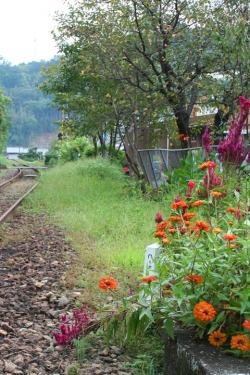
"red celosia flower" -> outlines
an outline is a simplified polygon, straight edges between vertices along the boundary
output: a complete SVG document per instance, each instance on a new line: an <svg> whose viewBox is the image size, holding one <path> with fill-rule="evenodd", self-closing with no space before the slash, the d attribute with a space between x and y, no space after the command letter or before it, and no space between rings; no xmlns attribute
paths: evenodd
<svg viewBox="0 0 250 375"><path fill-rule="evenodd" d="M158 238L158 237L162 237L166 236L166 232L164 231L157 231L159 232L155 232L154 235L154 236Z"/></svg>
<svg viewBox="0 0 250 375"><path fill-rule="evenodd" d="M242 334L240 334L238 335L232 336L230 344L231 348L233 349L235 348L241 350L243 352L245 352L250 349L250 345L248 337Z"/></svg>
<svg viewBox="0 0 250 375"><path fill-rule="evenodd" d="M250 319L249 319L245 321L242 325L242 326L250 331Z"/></svg>
<svg viewBox="0 0 250 375"><path fill-rule="evenodd" d="M189 219L196 216L196 213L184 213L183 216L184 219Z"/></svg>
<svg viewBox="0 0 250 375"><path fill-rule="evenodd" d="M116 290L118 286L118 284L117 280L109 276L105 278L104 278L99 281L99 287L104 290L111 289Z"/></svg>
<svg viewBox="0 0 250 375"><path fill-rule="evenodd" d="M155 217L155 222L158 223L162 222L163 221L163 217L161 213L159 212L158 212Z"/></svg>
<svg viewBox="0 0 250 375"><path fill-rule="evenodd" d="M189 186L187 187L194 188L196 185L196 183L192 181L189 181L187 185Z"/></svg>
<svg viewBox="0 0 250 375"><path fill-rule="evenodd" d="M200 200L196 201L190 206L196 207L200 206L204 204L204 201Z"/></svg>
<svg viewBox="0 0 250 375"><path fill-rule="evenodd" d="M220 192L212 191L214 192L210 192L210 194L214 197L221 197L223 194Z"/></svg>
<svg viewBox="0 0 250 375"><path fill-rule="evenodd" d="M178 201L180 202L176 202L171 205L172 209L181 208L188 208L188 206L186 202L184 201Z"/></svg>
<svg viewBox="0 0 250 375"><path fill-rule="evenodd" d="M206 322L213 319L216 314L216 312L213 306L205 301L202 301L195 305L195 306L193 310L194 317L199 321L202 322Z"/></svg>
<svg viewBox="0 0 250 375"><path fill-rule="evenodd" d="M203 221L197 220L196 222L196 226L199 230L203 230L207 232L209 231L210 225L209 223Z"/></svg>
<svg viewBox="0 0 250 375"><path fill-rule="evenodd" d="M211 333L208 338L209 343L214 346L218 346L218 347L223 345L226 341L226 334L221 332L220 330L216 330Z"/></svg>
<svg viewBox="0 0 250 375"><path fill-rule="evenodd" d="M141 282L146 283L152 283L150 282L155 281L158 279L153 275L148 275L150 276L146 276L142 278Z"/></svg>
<svg viewBox="0 0 250 375"><path fill-rule="evenodd" d="M202 278L200 275L196 274L195 274L184 278L185 281L188 281L193 282L199 284L201 283L203 279Z"/></svg>
<svg viewBox="0 0 250 375"><path fill-rule="evenodd" d="M201 168L202 170L208 168L216 168L216 164L215 163L211 161L208 161L204 163L203 164L198 166L200 170Z"/></svg>
<svg viewBox="0 0 250 375"><path fill-rule="evenodd" d="M227 241L235 241L237 238L237 236L233 234L226 234L221 237Z"/></svg>
<svg viewBox="0 0 250 375"><path fill-rule="evenodd" d="M172 221L182 221L182 217L178 216L171 216L170 219Z"/></svg>

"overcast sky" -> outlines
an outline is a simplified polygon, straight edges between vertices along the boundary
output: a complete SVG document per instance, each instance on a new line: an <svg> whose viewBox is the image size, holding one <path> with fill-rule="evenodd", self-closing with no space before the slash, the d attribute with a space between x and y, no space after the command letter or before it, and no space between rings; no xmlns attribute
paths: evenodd
<svg viewBox="0 0 250 375"><path fill-rule="evenodd" d="M14 65L24 62L26 63L31 61L50 60L57 52L54 41L50 32L56 24L53 20L54 11L63 11L67 9L63 4L63 0L0 0L0 56Z"/></svg>

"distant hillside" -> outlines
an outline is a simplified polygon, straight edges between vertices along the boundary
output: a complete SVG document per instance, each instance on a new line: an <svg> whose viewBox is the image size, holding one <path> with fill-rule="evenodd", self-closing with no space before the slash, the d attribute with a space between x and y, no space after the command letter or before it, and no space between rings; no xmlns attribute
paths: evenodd
<svg viewBox="0 0 250 375"><path fill-rule="evenodd" d="M41 66L48 66L53 63L55 63L55 59L48 61L24 63L13 66L9 63L4 61L0 61L0 86L2 86L6 95L10 97L13 102L13 106L9 111L9 118L12 125L10 129L10 134L7 145L10 146L17 146L30 147L34 146L43 147L47 147L50 138L57 135L57 131L58 125L54 122L61 119L61 112L51 107L51 98L40 91L38 87L43 79L41 75Z"/></svg>

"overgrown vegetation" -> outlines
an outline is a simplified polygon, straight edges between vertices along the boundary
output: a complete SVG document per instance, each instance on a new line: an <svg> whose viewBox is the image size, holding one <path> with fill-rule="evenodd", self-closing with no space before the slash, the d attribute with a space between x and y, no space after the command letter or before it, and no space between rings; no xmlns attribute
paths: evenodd
<svg viewBox="0 0 250 375"><path fill-rule="evenodd" d="M77 264L73 264L67 275L67 288L77 285L82 288L82 295L78 302L80 306L82 301L89 302L92 306L94 301L97 309L102 309L107 300L98 286L99 280L107 274L118 277L121 289L126 293L131 289L136 290L143 272L145 248L152 242L152 226L149 218L153 219L158 206L154 201L144 199L139 189L136 195L127 194L129 183L121 171L121 168L102 159L86 159L57 166L42 173L40 183L24 207L29 209L38 214L43 211L47 212L52 221L63 227L68 239L77 247L79 256ZM135 342L131 340L131 353L138 355L137 361L127 365L137 367L138 374L150 374L149 365L141 355L146 353L150 346L150 356L152 355L151 346L145 344L153 339L153 332L149 337L142 340L143 345L135 347ZM162 351L162 345L158 336L155 350ZM123 188L125 182L127 187L126 193ZM130 353L129 344L126 350ZM156 357L150 359L156 362ZM158 361L162 361L162 357Z"/></svg>

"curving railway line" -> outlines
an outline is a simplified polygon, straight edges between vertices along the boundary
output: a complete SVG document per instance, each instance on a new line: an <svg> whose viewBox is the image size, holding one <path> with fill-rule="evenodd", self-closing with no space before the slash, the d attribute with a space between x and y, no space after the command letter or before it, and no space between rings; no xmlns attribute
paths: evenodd
<svg viewBox="0 0 250 375"><path fill-rule="evenodd" d="M37 178L39 174L39 168L23 164L21 165L16 165L12 168L5 169L3 176L0 176L0 224L2 224L10 218L13 214L16 208L20 205L22 201L37 185Z"/></svg>

